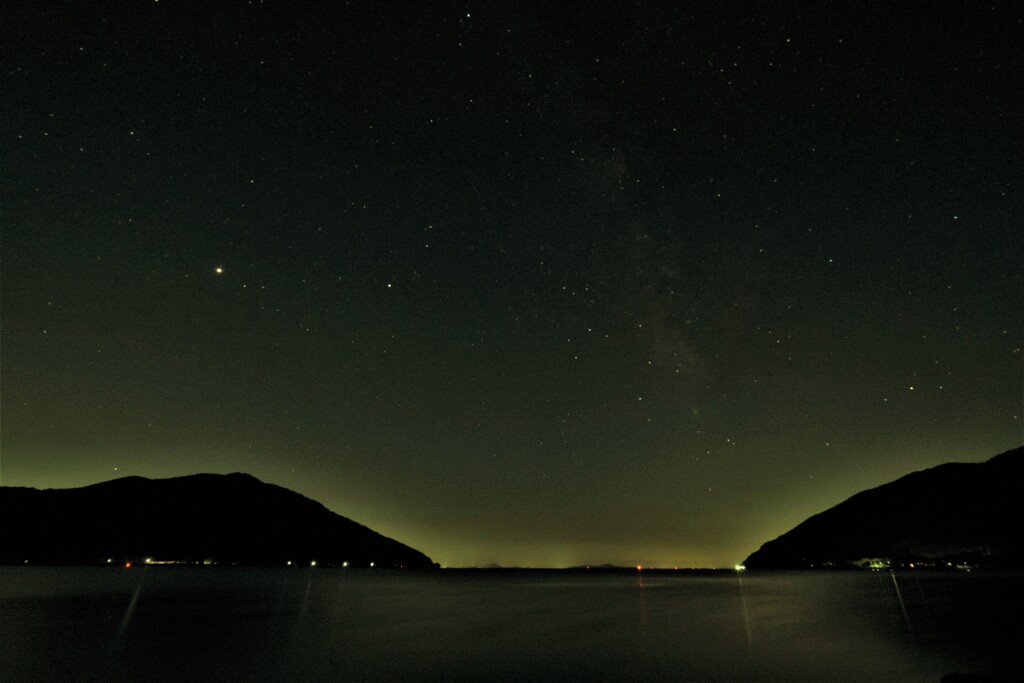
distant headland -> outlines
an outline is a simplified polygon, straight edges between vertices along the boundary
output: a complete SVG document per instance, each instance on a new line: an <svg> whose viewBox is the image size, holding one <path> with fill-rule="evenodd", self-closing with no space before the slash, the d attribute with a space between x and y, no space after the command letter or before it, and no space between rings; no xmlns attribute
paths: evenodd
<svg viewBox="0 0 1024 683"><path fill-rule="evenodd" d="M746 559L744 566L751 569L797 569L843 567L951 567L1024 568L1024 539L1018 526L1020 487L1024 470L1024 446L1001 454L981 463L949 463L906 475L900 479L857 494L834 507L813 516L781 536L763 545Z"/></svg>
<svg viewBox="0 0 1024 683"><path fill-rule="evenodd" d="M4 538L0 546L0 564L83 564L142 562L158 563L263 565L308 565L313 564L361 567L431 568L436 565L425 554L330 511L321 504L285 488L263 482L247 474L199 474L167 479L127 477L80 488L39 490L34 488L0 487L0 518L5 520Z"/></svg>

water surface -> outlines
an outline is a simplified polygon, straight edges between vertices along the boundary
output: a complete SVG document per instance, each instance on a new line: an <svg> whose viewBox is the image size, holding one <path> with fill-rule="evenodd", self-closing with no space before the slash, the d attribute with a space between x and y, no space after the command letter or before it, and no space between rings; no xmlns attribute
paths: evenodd
<svg viewBox="0 0 1024 683"><path fill-rule="evenodd" d="M318 568L288 569L149 567L130 568L0 568L0 679L87 678L425 680L663 679L668 680L938 681L950 671L1012 675L1021 670L1016 622L1022 603L1019 574L918 572L743 573L733 574L466 571L404 572Z"/></svg>

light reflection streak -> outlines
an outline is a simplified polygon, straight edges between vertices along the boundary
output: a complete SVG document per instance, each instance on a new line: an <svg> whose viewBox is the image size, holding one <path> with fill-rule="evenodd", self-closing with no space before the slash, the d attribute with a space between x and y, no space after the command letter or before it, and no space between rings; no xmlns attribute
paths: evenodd
<svg viewBox="0 0 1024 683"><path fill-rule="evenodd" d="M642 566L637 566L638 588L639 588L638 595L639 600L638 609L638 629L637 633L638 643L637 647L639 653L645 653L648 651L650 624L650 617L646 597L646 593L643 578Z"/></svg>
<svg viewBox="0 0 1024 683"><path fill-rule="evenodd" d="M913 634L909 617L894 571L890 568L890 575L902 613L905 622L907 626L908 633Z"/></svg>
<svg viewBox="0 0 1024 683"><path fill-rule="evenodd" d="M135 610L142 589L145 572L140 572L139 580L134 590L118 628L115 638L115 644L121 643L124 637Z"/></svg>
<svg viewBox="0 0 1024 683"><path fill-rule="evenodd" d="M308 613L313 579L311 571L306 577L306 582L298 613L294 622L294 638L298 643L301 639Z"/></svg>
<svg viewBox="0 0 1024 683"><path fill-rule="evenodd" d="M736 574L739 584L742 610L745 628L745 632L748 648L748 650L752 650L752 637L751 622L742 575L742 570L737 568Z"/></svg>

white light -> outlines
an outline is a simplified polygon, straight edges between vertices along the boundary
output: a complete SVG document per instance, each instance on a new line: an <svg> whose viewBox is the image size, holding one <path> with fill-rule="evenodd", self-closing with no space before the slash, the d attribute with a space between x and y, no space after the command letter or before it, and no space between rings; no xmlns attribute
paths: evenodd
<svg viewBox="0 0 1024 683"><path fill-rule="evenodd" d="M738 564L734 566L735 571L745 571L746 569L745 565L739 564Z"/></svg>
<svg viewBox="0 0 1024 683"><path fill-rule="evenodd" d="M370 562L370 565L369 565L371 568L374 567L375 563L374 562Z"/></svg>
<svg viewBox="0 0 1024 683"><path fill-rule="evenodd" d="M314 560L312 560L310 565L311 567L315 567L317 564L318 563Z"/></svg>

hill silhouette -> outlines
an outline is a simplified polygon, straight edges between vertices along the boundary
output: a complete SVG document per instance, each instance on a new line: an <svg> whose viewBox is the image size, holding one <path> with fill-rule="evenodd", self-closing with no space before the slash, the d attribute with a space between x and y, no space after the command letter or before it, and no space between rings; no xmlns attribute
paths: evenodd
<svg viewBox="0 0 1024 683"><path fill-rule="evenodd" d="M0 487L0 519L5 520L0 553L0 563L87 564L108 561L155 560L260 565L306 564L310 563L386 567L428 568L434 565L426 555L337 514L317 502L284 488L263 482L245 473L226 474L199 474L167 479L127 477L80 488L39 490L32 488Z"/></svg>
<svg viewBox="0 0 1024 683"><path fill-rule="evenodd" d="M764 545L745 560L745 566L752 569L792 569L816 567L864 565L868 559L878 559L884 564L967 564L991 567L1024 567L1024 543L1016 520L1021 476L1024 472L1024 451L1023 447L998 455L983 463L949 463L909 474L893 482L861 492L832 508L811 517L790 531Z"/></svg>

